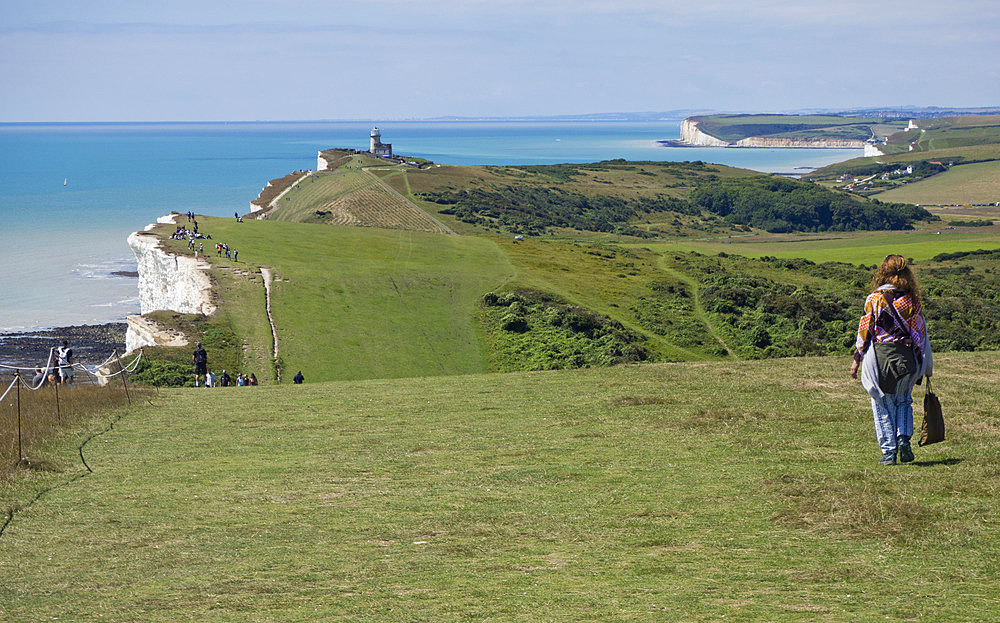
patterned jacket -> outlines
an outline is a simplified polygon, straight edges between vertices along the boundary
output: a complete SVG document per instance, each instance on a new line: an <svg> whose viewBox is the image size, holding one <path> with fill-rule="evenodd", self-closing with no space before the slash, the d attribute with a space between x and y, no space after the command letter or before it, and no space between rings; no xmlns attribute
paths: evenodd
<svg viewBox="0 0 1000 623"><path fill-rule="evenodd" d="M878 343L896 342L909 337L919 349L926 341L926 329L919 303L914 304L913 298L907 293L893 298L893 306L908 329L909 335L905 335L889 309L882 290L888 287L884 286L867 296L863 314L860 320L856 339L854 357L855 361L860 362L873 340Z"/></svg>

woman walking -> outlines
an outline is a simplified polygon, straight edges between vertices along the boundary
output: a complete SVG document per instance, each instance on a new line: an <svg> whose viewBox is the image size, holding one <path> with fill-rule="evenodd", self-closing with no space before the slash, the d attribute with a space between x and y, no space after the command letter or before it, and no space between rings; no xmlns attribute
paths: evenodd
<svg viewBox="0 0 1000 623"><path fill-rule="evenodd" d="M859 323L851 375L855 379L860 369L862 385L871 398L877 440L882 452L881 465L896 465L897 457L904 463L914 461L910 440L913 432L912 401L912 388L923 376L931 377L933 372L932 357L922 312L919 287L906 259L899 255L888 255L878 268L872 282L872 290L865 300L864 311Z"/></svg>

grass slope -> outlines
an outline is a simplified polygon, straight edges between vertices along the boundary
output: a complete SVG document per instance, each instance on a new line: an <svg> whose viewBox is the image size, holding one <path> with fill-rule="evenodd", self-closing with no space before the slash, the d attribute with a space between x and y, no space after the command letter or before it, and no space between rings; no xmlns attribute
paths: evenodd
<svg viewBox="0 0 1000 623"><path fill-rule="evenodd" d="M903 165L920 161L953 164L946 172L928 177L875 194L882 201L901 201L920 204L958 204L995 202L1000 200L1000 177L997 173L997 163L1000 159L1000 115L987 115L917 120L918 128L890 136L884 149L890 153L884 156L854 159L828 166L808 174L807 178L831 184L839 175L846 174L864 177L877 171L872 167L882 163Z"/></svg>
<svg viewBox="0 0 1000 623"><path fill-rule="evenodd" d="M1000 239L991 227L964 231L946 230L942 224L937 224L939 230L918 232L877 232L868 234L835 236L797 235L765 236L738 238L680 239L662 243L645 243L625 246L646 248L664 254L680 251L694 251L712 255L722 252L754 257L770 256L782 258L804 258L818 263L834 261L870 265L879 263L891 252L918 260L929 259L941 253L1000 248Z"/></svg>
<svg viewBox="0 0 1000 623"><path fill-rule="evenodd" d="M1000 160L974 163L951 167L945 172L920 181L897 188L877 195L879 199L885 201L930 204L970 204L995 203L1000 201Z"/></svg>
<svg viewBox="0 0 1000 623"><path fill-rule="evenodd" d="M949 425L947 442L917 451L915 465L878 468L868 401L840 359L635 366L604 369L232 389L163 391L151 406L138 407L83 450L93 473L47 493L15 517L0 539L0 616L15 620L280 620L284 621L543 620L747 620L751 621L992 620L1000 615L998 508L1000 412L996 352L939 356L934 386L942 396ZM78 463L60 474L66 480L83 470Z"/></svg>
<svg viewBox="0 0 1000 623"><path fill-rule="evenodd" d="M484 239L405 231L261 221L238 223L230 219L205 219L202 228L239 251L240 266L255 271L258 265L273 267L272 309L278 331L280 356L288 378L300 369L311 380L400 377L477 372L487 370L476 315L479 298L511 276L513 269L494 243ZM258 285L257 300L239 298L247 305L239 310L264 319L263 288ZM221 267L233 263L210 254L210 259Z"/></svg>

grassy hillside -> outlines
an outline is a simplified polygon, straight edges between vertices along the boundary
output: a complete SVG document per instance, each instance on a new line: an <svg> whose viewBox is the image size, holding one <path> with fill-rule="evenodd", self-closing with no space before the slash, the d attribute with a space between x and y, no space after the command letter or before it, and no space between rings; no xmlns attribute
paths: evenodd
<svg viewBox="0 0 1000 623"><path fill-rule="evenodd" d="M376 378L483 372L486 367L476 313L480 296L511 278L512 267L493 242L482 239L411 231L311 225L300 223L203 218L202 229L239 251L239 263L208 253L208 258L224 276L247 271L256 300L233 297L233 312L253 319L245 322L268 332L262 341L259 330L253 343L270 345L259 266L272 267L274 276L272 307L278 332L281 364L287 371L286 382L299 368L312 380ZM168 249L189 254L181 241L169 241Z"/></svg>
<svg viewBox="0 0 1000 623"><path fill-rule="evenodd" d="M994 145L1000 143L1000 115L987 115L983 116L954 117L922 120L915 122L922 134L916 146L923 151L927 151L977 145Z"/></svg>
<svg viewBox="0 0 1000 623"><path fill-rule="evenodd" d="M618 367L611 369L348 382L237 389L164 391L82 448L92 474L82 467L75 442L53 456L55 468L1 494L4 505L27 502L47 487L55 487L15 515L0 539L0 616L12 620L254 620L311 621L572 620L577 621L737 619L742 621L995 620L1000 614L997 474L1000 470L1000 383L997 353L939 356L935 379L949 425L947 442L916 451L916 464L879 468L867 397L847 375L847 358Z"/></svg>
<svg viewBox="0 0 1000 623"><path fill-rule="evenodd" d="M980 204L1000 202L1000 159L951 167L945 172L915 184L909 184L878 194L879 198L887 201L926 204Z"/></svg>
<svg viewBox="0 0 1000 623"><path fill-rule="evenodd" d="M898 133L890 137L886 156L854 159L819 169L805 177L832 186L851 185L852 190L887 201L899 201L920 204L959 204L994 203L1000 200L1000 178L997 174L997 164L1000 160L1000 115L917 120L918 129ZM882 174L907 165L914 165L919 169L912 174L891 174L889 180L874 179L857 189L854 180L836 181L843 175L865 178Z"/></svg>
<svg viewBox="0 0 1000 623"><path fill-rule="evenodd" d="M935 259L942 253L1000 248L995 226L897 232L821 236L757 235L696 240L691 238L638 245L617 241L493 238L294 223L205 219L202 227L241 252L237 263L211 254L224 311L209 319L185 319L209 346L212 368L239 369L270 381L273 364L259 266L269 266L276 278L272 291L272 305L279 341L279 361L286 382L299 369L311 380L429 376L475 372L586 367L626 362L689 361L848 353L871 267L891 252L912 257L925 287L938 292L928 303L928 317L942 324L939 349L995 349L1000 285L989 265L993 257L972 256L951 260ZM974 305L944 299L974 284L980 295ZM190 373L190 353L184 348L176 358L186 376ZM181 241L168 241L174 252L189 253Z"/></svg>

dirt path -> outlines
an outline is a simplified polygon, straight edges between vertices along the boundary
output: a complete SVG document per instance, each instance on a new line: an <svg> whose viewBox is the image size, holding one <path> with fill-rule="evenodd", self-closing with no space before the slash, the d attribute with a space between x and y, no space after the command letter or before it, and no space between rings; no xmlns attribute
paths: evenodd
<svg viewBox="0 0 1000 623"><path fill-rule="evenodd" d="M272 274L270 269L265 267L260 268L262 274L265 291L266 311L271 330L273 342L273 357L275 361L275 370L277 382L281 384L281 369L277 362L279 350L278 336L271 309L271 292Z"/></svg>
<svg viewBox="0 0 1000 623"><path fill-rule="evenodd" d="M700 300L699 289L697 281L688 275L680 271L667 267L662 256L659 262L660 269L679 280L689 287L692 293L694 316L705 325L709 332L716 341L724 347L730 357L738 359L736 354L715 330L709 319L707 314L701 304Z"/></svg>
<svg viewBox="0 0 1000 623"><path fill-rule="evenodd" d="M304 175L302 176L277 195L268 205L266 209L256 214L254 218L261 219L269 218L270 214L277 208L279 200L286 194L298 185L302 181L313 175L314 171L309 171Z"/></svg>

